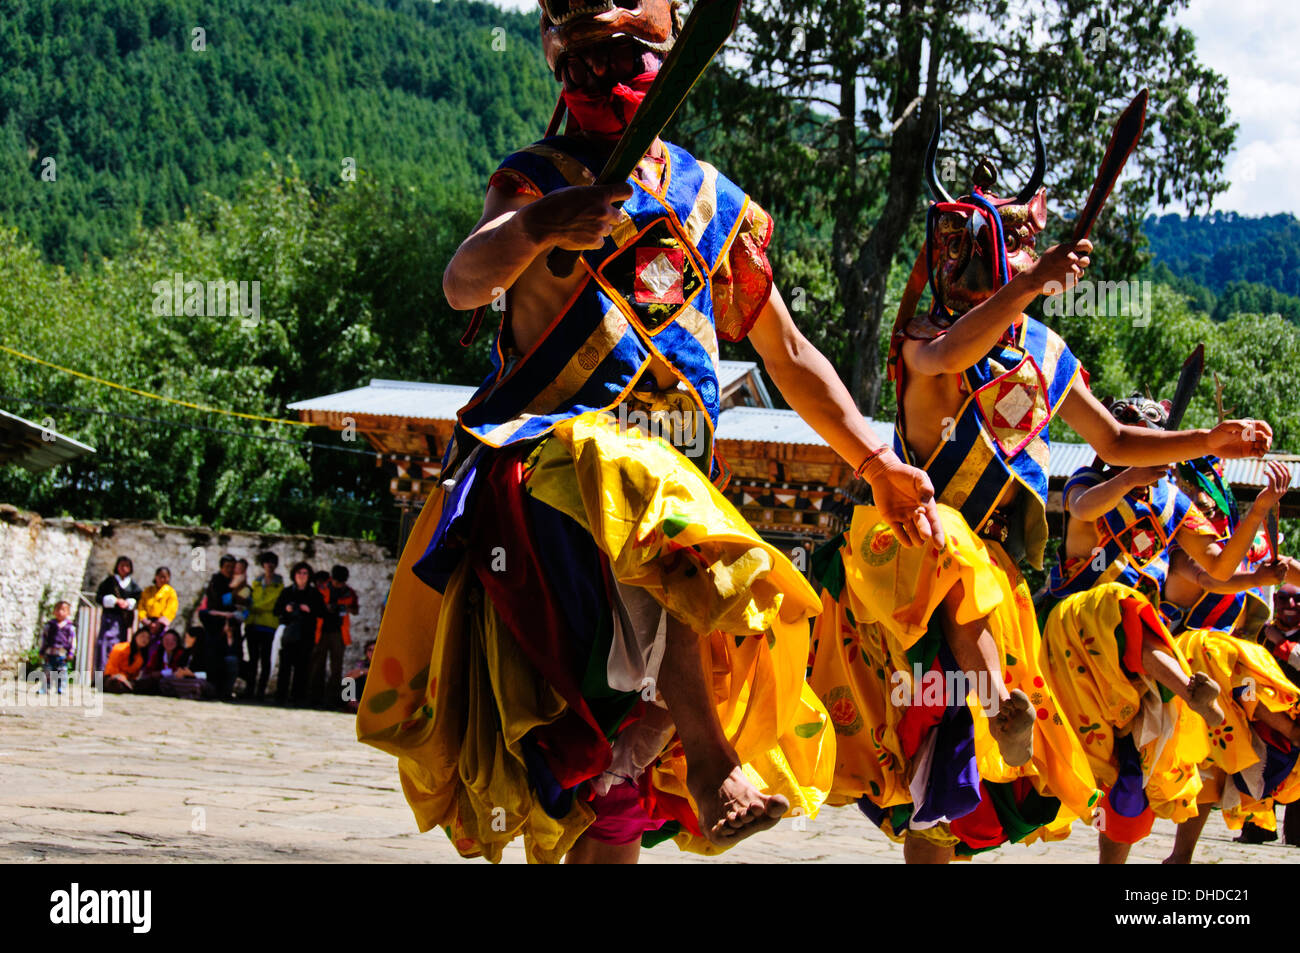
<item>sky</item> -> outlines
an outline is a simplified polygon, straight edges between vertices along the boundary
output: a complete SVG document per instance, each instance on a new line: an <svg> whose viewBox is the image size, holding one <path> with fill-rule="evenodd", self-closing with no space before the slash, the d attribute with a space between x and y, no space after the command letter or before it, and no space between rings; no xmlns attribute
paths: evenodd
<svg viewBox="0 0 1300 953"><path fill-rule="evenodd" d="M1300 114L1300 12L1294 0L1193 0L1175 18L1196 37L1199 61L1228 78L1230 115L1239 126L1235 147L1225 166L1231 188L1216 199L1213 208L1255 215L1285 212L1300 215ZM537 0L495 0L499 5L514 9L538 10Z"/></svg>

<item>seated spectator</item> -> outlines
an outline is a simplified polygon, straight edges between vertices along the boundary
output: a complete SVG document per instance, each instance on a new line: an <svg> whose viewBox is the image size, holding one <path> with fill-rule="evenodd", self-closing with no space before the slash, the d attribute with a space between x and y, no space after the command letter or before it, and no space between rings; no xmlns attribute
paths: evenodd
<svg viewBox="0 0 1300 953"><path fill-rule="evenodd" d="M263 574L251 583L252 606L245 628L245 641L248 657L245 698L264 699L271 668L271 656L275 631L279 624L275 611L275 606L285 582L277 572L278 558L273 552L263 552L257 558Z"/></svg>
<svg viewBox="0 0 1300 953"><path fill-rule="evenodd" d="M355 713L358 709L363 694L366 681L372 662L376 642L373 638L367 642L364 648L364 659L358 667L348 672L344 677L345 686L351 679L352 685L348 693L350 697L346 704L349 711Z"/></svg>
<svg viewBox="0 0 1300 953"><path fill-rule="evenodd" d="M53 618L47 621L42 631L40 647L44 684L38 691L47 692L52 684L56 685L58 694L62 694L66 679L67 668L74 654L76 633L71 618L71 605L66 599L55 604Z"/></svg>
<svg viewBox="0 0 1300 953"><path fill-rule="evenodd" d="M151 643L150 630L146 627L139 627L130 642L121 642L114 646L110 653L105 666L103 690L107 692L120 693L134 693L147 662Z"/></svg>
<svg viewBox="0 0 1300 953"><path fill-rule="evenodd" d="M129 557L119 556L115 564L114 573L106 578L99 586L96 596L97 601L103 608L94 656L94 671L103 671L109 654L113 647L126 641L131 630L138 601L143 592L132 578L133 564Z"/></svg>
<svg viewBox="0 0 1300 953"><path fill-rule="evenodd" d="M151 635L156 644L179 611L178 593L170 584L171 573L168 567L159 567L155 573L153 584L145 588L137 606L139 623L150 628Z"/></svg>
<svg viewBox="0 0 1300 953"><path fill-rule="evenodd" d="M157 678L170 677L174 672L183 650L181 644L181 636L175 629L168 629L162 635L159 641L153 647L145 667L144 677L153 677Z"/></svg>
<svg viewBox="0 0 1300 953"><path fill-rule="evenodd" d="M183 644L172 661L171 674L161 678L159 684L159 694L169 697L196 699L210 699L216 697L216 691L207 680L202 668L205 655L202 645L203 629L199 626L190 626L184 637Z"/></svg>
<svg viewBox="0 0 1300 953"><path fill-rule="evenodd" d="M317 623L325 614L324 601L319 590L312 582L312 569L306 562L301 561L293 566L290 575L291 583L281 592L275 607L276 614L285 628L282 635L277 679L276 702L283 705L292 697L294 704L300 706L306 701L307 679L308 669L315 642Z"/></svg>

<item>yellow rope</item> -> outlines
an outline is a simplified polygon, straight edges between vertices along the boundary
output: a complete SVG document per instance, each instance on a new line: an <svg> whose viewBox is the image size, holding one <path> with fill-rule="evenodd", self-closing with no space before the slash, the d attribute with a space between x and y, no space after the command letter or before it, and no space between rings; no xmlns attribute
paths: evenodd
<svg viewBox="0 0 1300 953"><path fill-rule="evenodd" d="M61 372L99 384L151 399L191 409L257 421L298 426L312 426L306 421L277 418L228 410L189 402L148 392L103 379L26 354L0 344L0 350L31 362L52 368Z"/></svg>

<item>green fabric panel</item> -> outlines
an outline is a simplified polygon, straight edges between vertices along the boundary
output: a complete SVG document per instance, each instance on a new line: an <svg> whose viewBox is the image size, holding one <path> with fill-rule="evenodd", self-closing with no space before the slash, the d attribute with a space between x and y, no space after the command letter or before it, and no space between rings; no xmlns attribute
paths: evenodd
<svg viewBox="0 0 1300 953"><path fill-rule="evenodd" d="M926 634L919 639L907 650L906 657L910 665L920 664L923 671L929 671L944 640L944 636L938 612L934 612L931 617Z"/></svg>
<svg viewBox="0 0 1300 953"><path fill-rule="evenodd" d="M659 830L644 832L641 839L642 848L651 848L671 839L681 833L681 823L675 820L666 822Z"/></svg>
<svg viewBox="0 0 1300 953"><path fill-rule="evenodd" d="M1016 803L1012 784L985 782L985 786L1001 823L1011 842L1018 842L1039 828L1055 819L1060 809L1060 802L1057 798L1043 795L1032 789L1021 804Z"/></svg>
<svg viewBox="0 0 1300 953"><path fill-rule="evenodd" d="M846 532L841 532L813 551L810 560L810 570L814 585L827 590L837 602L846 583L846 579L843 562L840 551L841 547L846 541Z"/></svg>

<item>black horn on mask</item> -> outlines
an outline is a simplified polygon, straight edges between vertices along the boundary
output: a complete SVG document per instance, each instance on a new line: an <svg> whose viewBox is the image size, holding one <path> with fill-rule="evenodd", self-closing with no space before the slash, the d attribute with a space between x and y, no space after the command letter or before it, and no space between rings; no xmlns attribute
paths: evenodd
<svg viewBox="0 0 1300 953"><path fill-rule="evenodd" d="M950 194L940 184L935 166L939 142L942 130L942 112L940 108L936 116L935 127L926 150L924 164L926 185L934 202L946 202L950 203L954 201Z"/></svg>
<svg viewBox="0 0 1300 953"><path fill-rule="evenodd" d="M1045 148L1038 120L1037 99L1031 101L1031 119L1034 133L1035 145L1035 162L1029 181L1017 196L1014 204L1021 205L1029 204L1042 185L1045 172L1046 158Z"/></svg>

